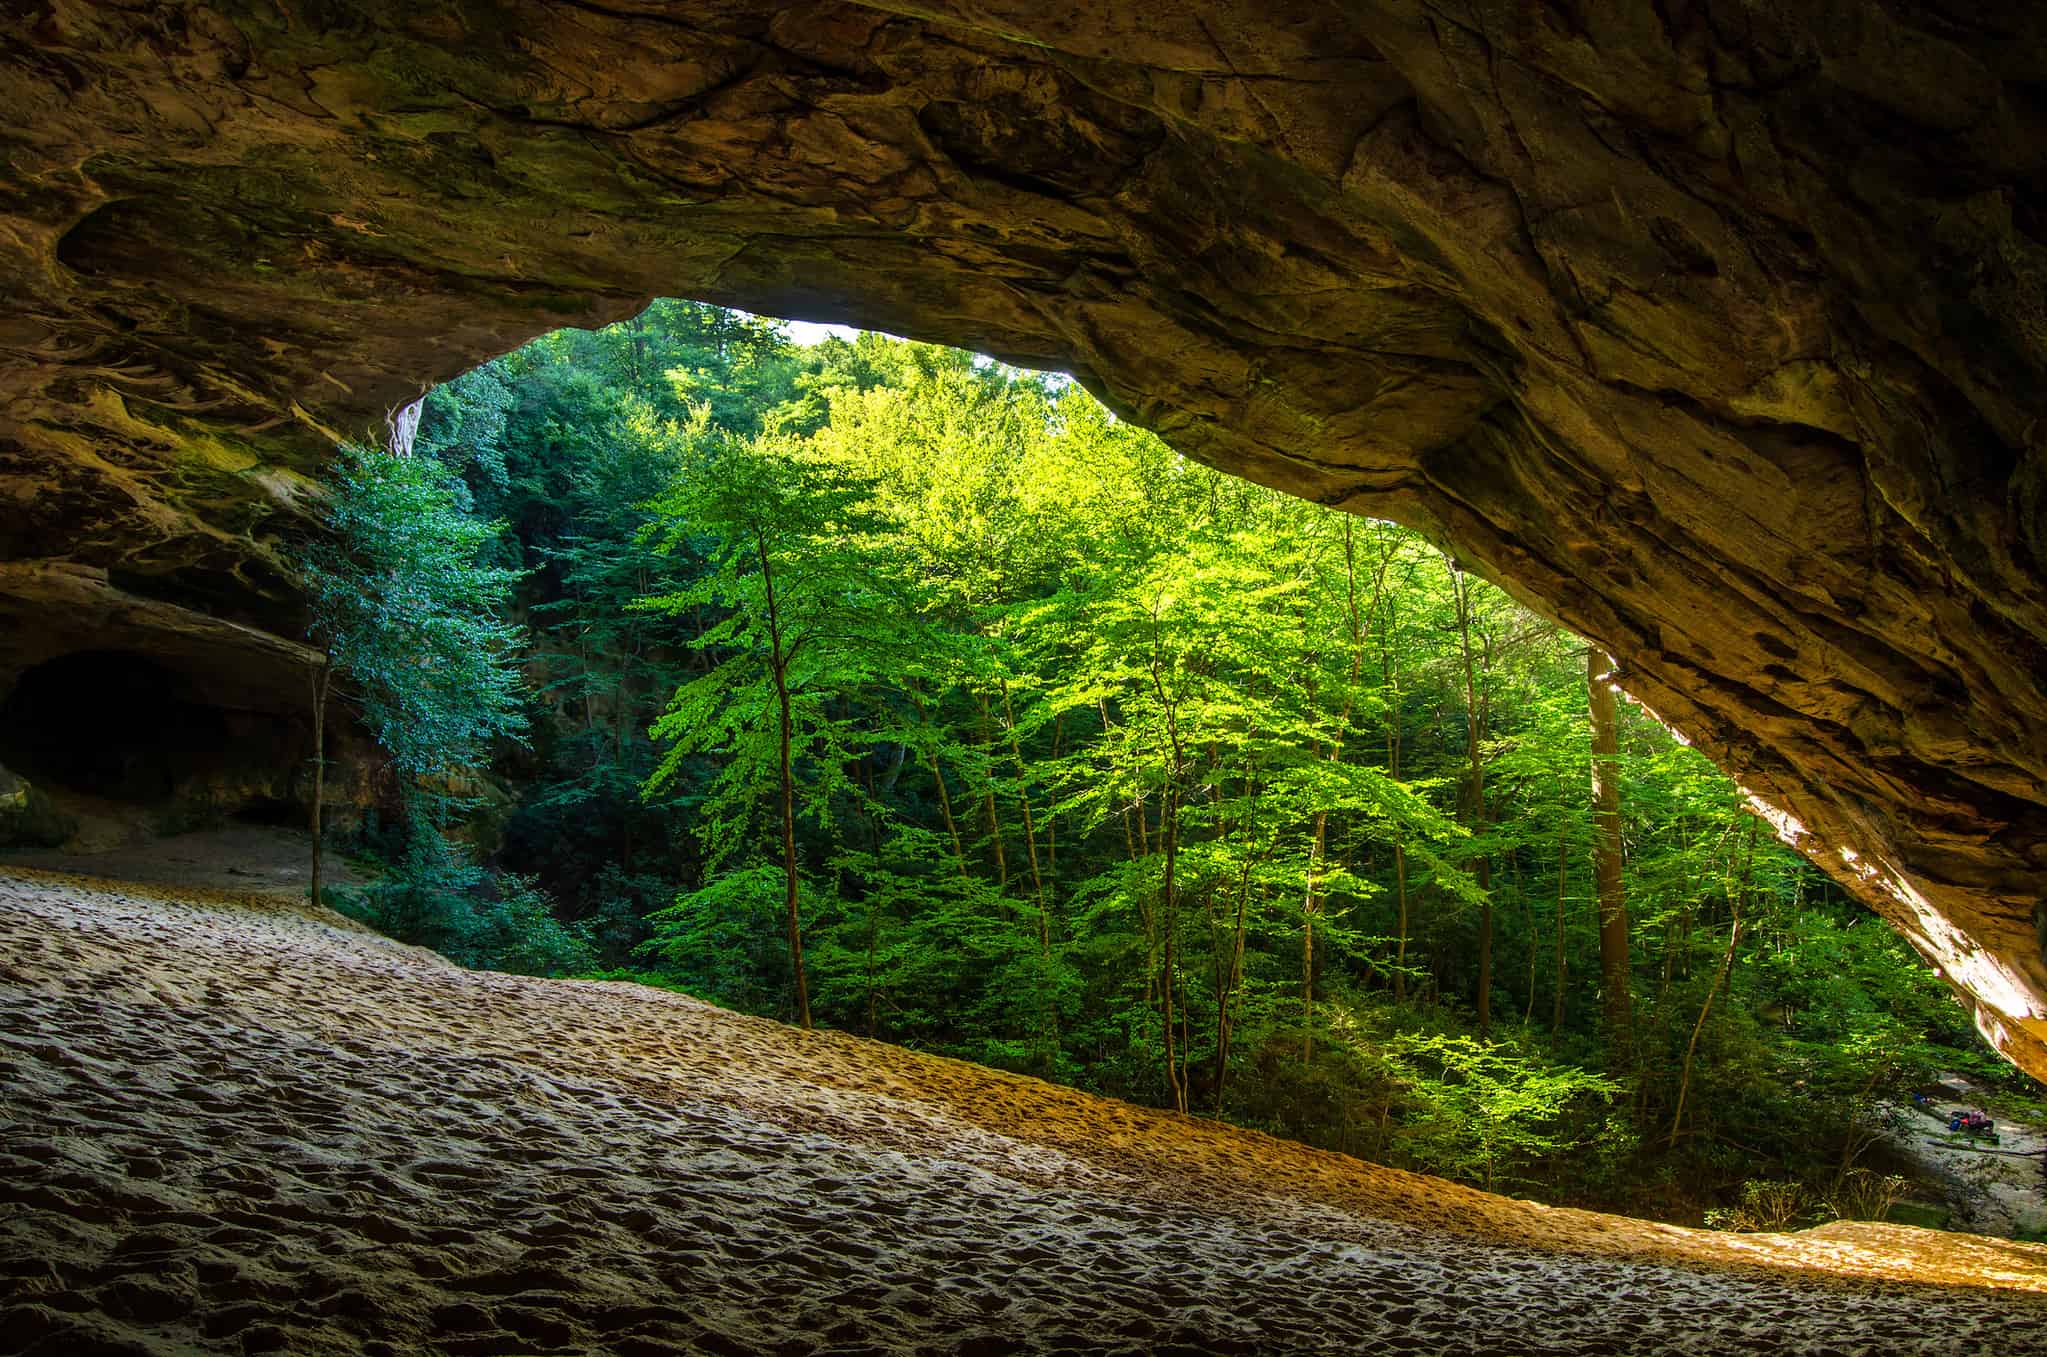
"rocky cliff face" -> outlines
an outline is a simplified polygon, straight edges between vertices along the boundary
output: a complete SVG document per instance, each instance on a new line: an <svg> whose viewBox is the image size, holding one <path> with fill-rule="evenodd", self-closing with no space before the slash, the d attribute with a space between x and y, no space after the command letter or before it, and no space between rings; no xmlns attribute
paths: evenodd
<svg viewBox="0 0 2047 1357"><path fill-rule="evenodd" d="M1991 1040L2047 1078L2047 648L2047 491L2039 419L2047 367L2047 11L1876 0L1595 6L1571 0L1223 0L1095 5L1039 0L543 4L538 0L102 4L46 0L0 19L0 558L0 686L32 655L102 644L47 591L86 588L201 675L288 668L294 603L275 545L300 520L307 475L335 438L371 431L429 384L549 327L620 317L657 292L871 325L1065 369L1192 455L1299 494L1424 527L1531 604L1612 650L1626 686L1778 808L1780 824L1912 938L1970 997Z"/></svg>

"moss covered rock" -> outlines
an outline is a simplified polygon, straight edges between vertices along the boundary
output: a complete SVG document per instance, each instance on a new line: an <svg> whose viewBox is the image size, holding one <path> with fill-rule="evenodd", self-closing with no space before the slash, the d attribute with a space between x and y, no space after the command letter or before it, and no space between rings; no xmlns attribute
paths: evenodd
<svg viewBox="0 0 2047 1357"><path fill-rule="evenodd" d="M75 833L76 823L61 812L48 796L19 775L0 765L0 852L59 847Z"/></svg>

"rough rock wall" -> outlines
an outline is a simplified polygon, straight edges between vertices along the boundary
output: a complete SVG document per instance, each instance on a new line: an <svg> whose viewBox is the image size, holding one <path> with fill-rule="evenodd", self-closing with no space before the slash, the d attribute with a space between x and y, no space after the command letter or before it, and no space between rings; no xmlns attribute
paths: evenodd
<svg viewBox="0 0 2047 1357"><path fill-rule="evenodd" d="M1866 0L1613 4L1568 0L878 0L874 3L264 0L245 4L47 0L0 21L0 556L34 564L6 576L0 666L38 632L52 566L213 619L290 631L293 602L274 544L301 516L306 476L335 436L372 429L429 384L552 326L618 318L661 292L874 326L1066 369L1191 455L1317 500L1393 517L1435 534L1532 605L1611 649L1628 688L1782 811L1778 819L1969 992L1991 1040L2047 1078L2047 838L2041 390L2047 364L2047 10Z"/></svg>

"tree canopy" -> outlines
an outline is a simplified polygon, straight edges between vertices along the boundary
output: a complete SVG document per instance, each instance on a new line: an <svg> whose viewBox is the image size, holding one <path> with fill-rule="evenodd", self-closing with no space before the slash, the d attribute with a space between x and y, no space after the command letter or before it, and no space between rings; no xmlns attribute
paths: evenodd
<svg viewBox="0 0 2047 1357"><path fill-rule="evenodd" d="M873 334L797 348L770 321L665 301L630 323L548 336L432 393L416 445L426 471L373 486L412 505L336 521L365 554L418 563L422 596L515 590L528 632L442 633L412 597L313 582L321 612L366 660L354 669L365 721L407 773L426 777L510 729L522 698L476 667L515 648L532 685L533 752L500 766L513 786L489 859L527 926L560 930L537 948L500 929L501 965L639 977L771 1016L829 1025L1494 1186L1681 1214L1779 1179L1823 1200L1854 1167L1868 1097L1952 1067L2002 1077L1939 982L1883 926L1765 832L1733 783L1608 687L1605 660L1406 530L1305 504L1189 462L1064 379ZM349 495L369 462L341 461Z"/></svg>

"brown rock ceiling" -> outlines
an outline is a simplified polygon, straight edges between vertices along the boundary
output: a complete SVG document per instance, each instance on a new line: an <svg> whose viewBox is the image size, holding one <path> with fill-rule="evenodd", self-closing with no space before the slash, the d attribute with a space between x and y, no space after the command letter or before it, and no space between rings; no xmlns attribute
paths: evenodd
<svg viewBox="0 0 2047 1357"><path fill-rule="evenodd" d="M616 319L661 293L866 324L1068 370L1191 455L1316 500L1393 517L1436 535L1533 606L1612 649L1630 690L1805 828L1808 847L1973 994L1981 1026L2018 1062L2047 1078L2047 739L2042 380L2047 368L2047 9L1873 0L1617 3L1565 0L707 2L46 2L0 10L0 557L0 686L96 616L159 632L193 666L291 665L240 623L291 633L295 605L275 544L300 521L304 480L336 435L369 429L428 385L551 327Z"/></svg>

